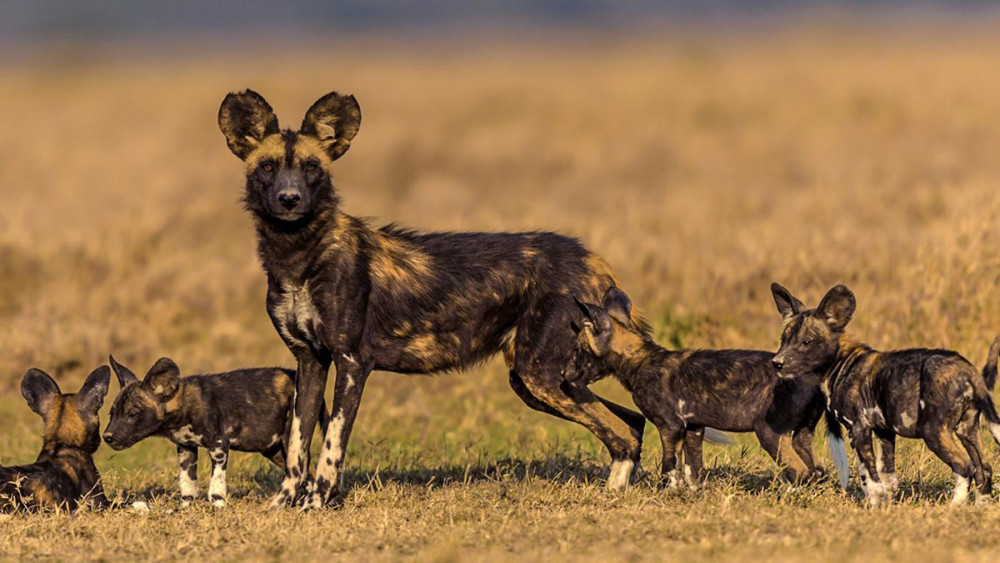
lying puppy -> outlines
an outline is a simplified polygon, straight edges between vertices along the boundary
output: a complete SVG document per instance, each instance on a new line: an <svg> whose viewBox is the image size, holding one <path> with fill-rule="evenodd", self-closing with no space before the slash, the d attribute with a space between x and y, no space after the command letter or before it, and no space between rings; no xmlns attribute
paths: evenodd
<svg viewBox="0 0 1000 563"><path fill-rule="evenodd" d="M92 459L100 444L98 412L102 405L109 386L110 372L107 366L102 366L90 374L78 394L62 394L56 382L47 374L37 369L28 370L22 381L21 391L30 408L42 417L44 424L42 449L35 463L26 466L0 467L0 512L11 512L20 510L61 509L73 511L83 502L94 508L103 509L109 505L104 494L99 473Z"/></svg>
<svg viewBox="0 0 1000 563"><path fill-rule="evenodd" d="M212 471L208 494L213 506L224 507L226 503L226 473L229 451L259 452L280 467L284 466L288 416L294 393L294 371L280 368L250 368L212 375L197 375L181 378L177 365L167 357L159 359L140 382L136 376L112 357L110 361L122 387L112 406L109 423L104 433L104 440L115 450L125 449L150 436L166 437L176 444L179 461L179 483L183 505L187 507L197 496L197 448L207 448L212 461Z"/></svg>
<svg viewBox="0 0 1000 563"><path fill-rule="evenodd" d="M922 438L930 449L953 470L956 482L952 503L964 503L968 497L970 481L974 481L982 498L988 498L991 491L991 468L984 462L980 434L980 415L984 416L995 440L1000 444L1000 420L990 393L997 377L997 357L1000 352L1000 336L994 341L982 373L955 351L934 349L910 349L882 352L851 340L844 332L856 308L855 295L841 284L830 290L815 309L808 309L785 288L775 282L771 288L778 309L785 321L780 348L774 359L775 366L784 374L817 374L821 378L833 415L847 427L852 446L859 460L862 485L869 505L873 506L890 499L898 484L895 474L894 455L895 437ZM876 460L872 438L873 432L881 444L881 456Z"/></svg>
<svg viewBox="0 0 1000 563"><path fill-rule="evenodd" d="M785 467L783 476L793 483L809 477L815 469L812 446L815 427L824 412L824 400L817 378L781 378L772 364L773 353L748 350L668 350L656 344L630 322L631 301L620 289L610 288L605 295L602 306L577 302L585 317L579 329L577 350L566 371L566 378L573 382L590 383L611 372L632 395L637 407L658 428L663 448L662 475L671 487L679 483L677 464L682 443L685 451L684 479L691 486L697 486L702 468L701 444L705 427L737 432L755 432L762 446L772 458ZM831 447L844 447L838 436L832 436ZM830 427L835 432L841 428L835 424Z"/></svg>

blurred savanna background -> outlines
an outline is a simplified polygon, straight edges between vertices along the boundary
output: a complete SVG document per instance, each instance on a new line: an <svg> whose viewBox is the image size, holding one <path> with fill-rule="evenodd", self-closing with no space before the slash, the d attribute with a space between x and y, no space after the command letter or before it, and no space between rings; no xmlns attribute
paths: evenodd
<svg viewBox="0 0 1000 563"><path fill-rule="evenodd" d="M1000 325L1000 13L979 2L844 2L804 8L791 3L573 2L510 3L441 1L424 4L222 2L218 3L11 2L0 13L0 464L30 464L40 447L41 423L19 396L20 377L32 366L48 371L70 392L111 353L141 375L159 356L171 356L187 374L258 365L294 365L264 310L265 279L257 261L252 221L242 207L243 170L216 126L217 108L227 92L250 87L267 97L283 126L296 128L309 104L329 90L354 93L363 108L362 130L332 172L346 212L424 230L552 230L576 236L606 258L665 346L776 348L780 325L767 285L777 279L812 305L835 283L847 283L859 297L852 333L876 347L952 347L980 366ZM856 483L844 494L828 481L796 489L776 481L776 467L747 435L738 446L706 449L709 483L701 492L661 492L649 477L622 495L603 491L609 461L599 442L581 428L529 410L511 393L500 361L467 372L425 378L377 374L370 380L349 450L346 505L341 510L302 515L262 509L282 474L256 456L236 454L230 466L231 507L178 509L174 447L154 438L121 453L103 447L96 456L112 498L150 502L149 514L48 515L0 520L0 551L11 558L381 558L455 559L564 558L873 559L991 560L1000 546L1000 507L943 507L952 476L922 444L903 440L898 451L902 494L896 506L874 513L860 508ZM655 476L660 453L655 429L648 425L643 467ZM599 393L630 403L617 382L598 383Z"/></svg>

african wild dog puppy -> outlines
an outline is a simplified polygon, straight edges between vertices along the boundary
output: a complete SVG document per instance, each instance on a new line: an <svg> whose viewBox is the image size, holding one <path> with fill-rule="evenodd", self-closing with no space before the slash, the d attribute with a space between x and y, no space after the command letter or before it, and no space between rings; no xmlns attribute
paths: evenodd
<svg viewBox="0 0 1000 563"><path fill-rule="evenodd" d="M216 374L181 377L177 365L168 358L159 358L140 383L134 373L111 357L110 361L122 388L112 405L109 423L103 435L105 441L115 450L125 449L150 436L164 436L176 445L179 463L179 484L183 506L187 506L198 496L197 477L198 448L207 448L213 464L208 496L214 506L224 507L226 502L226 472L230 450L260 453L279 466L283 466L285 451L284 439L294 394L294 371L278 368L251 368Z"/></svg>
<svg viewBox="0 0 1000 563"><path fill-rule="evenodd" d="M576 342L568 321L580 318L571 295L597 301L616 281L608 265L573 238L546 232L504 233L418 233L391 225L379 229L343 212L331 178L331 163L346 153L362 122L356 98L329 92L309 108L298 131L280 128L272 108L259 94L249 91L227 95L220 108L219 125L232 152L245 163L245 204L256 224L259 254L268 279L267 308L275 328L298 360L295 403L291 426L285 481L270 506L318 507L339 497L345 452L367 378L373 369L403 373L434 373L471 367L503 352L513 390L529 407L581 424L600 438L612 456L609 489L626 487L639 459L644 420L640 414L602 399L582 385L567 385L562 373ZM333 406L314 480L308 479L309 451L305 445L316 424L330 367L336 366Z"/></svg>
<svg viewBox="0 0 1000 563"><path fill-rule="evenodd" d="M683 444L685 455L683 478L689 486L696 487L701 478L702 461L701 446L705 427L737 432L754 432L769 455L785 468L783 476L794 483L810 477L815 468L811 446L815 427L825 410L823 396L816 377L782 378L772 364L773 353L753 350L669 350L656 344L644 330L638 330L631 321L631 302L623 291L611 287L604 297L602 305L578 302L585 319L579 327L577 352L567 367L567 379L588 384L611 372L632 395L641 412L657 427L661 438L663 454L662 470L664 481L671 486L679 485L678 457ZM831 443L843 448L842 440L835 434ZM832 429L837 432L840 427L834 423Z"/></svg>
<svg viewBox="0 0 1000 563"><path fill-rule="evenodd" d="M78 394L63 394L55 381L47 374L37 369L28 370L22 381L21 391L30 408L42 417L44 425L42 450L34 464L22 466L0 467L0 512L48 508L74 510L83 502L94 508L102 509L108 506L98 470L92 458L100 445L99 412L109 387L110 371L106 365L91 372Z"/></svg>
<svg viewBox="0 0 1000 563"><path fill-rule="evenodd" d="M989 392L996 382L1000 336L993 343L981 374L965 357L949 350L919 348L884 352L875 350L848 337L844 332L856 308L856 297L846 286L838 285L830 290L815 309L808 309L785 288L775 282L771 287L777 307L785 322L780 348L773 361L782 374L815 374L820 376L831 412L847 427L852 446L859 460L861 479L868 504L872 507L889 500L899 485L895 476L894 453L896 435L923 439L929 448L953 470L956 482L952 502L958 504L966 502L971 481L977 483L981 500L988 498L991 490L992 469L984 462L980 434L980 415L985 416L994 439L1000 444L1000 420ZM872 437L873 432L881 445L881 455L876 459Z"/></svg>

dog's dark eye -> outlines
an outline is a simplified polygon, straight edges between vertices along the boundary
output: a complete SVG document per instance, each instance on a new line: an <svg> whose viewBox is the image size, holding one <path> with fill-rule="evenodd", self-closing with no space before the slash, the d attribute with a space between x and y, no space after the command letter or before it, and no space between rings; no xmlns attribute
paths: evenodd
<svg viewBox="0 0 1000 563"><path fill-rule="evenodd" d="M265 171L265 172L269 172L273 171L273 166L270 162L266 162L261 165L261 169Z"/></svg>
<svg viewBox="0 0 1000 563"><path fill-rule="evenodd" d="M131 411L133 412L129 412L127 417L129 420L133 420L139 417L139 412L137 411Z"/></svg>
<svg viewBox="0 0 1000 563"><path fill-rule="evenodd" d="M812 344L812 339L807 338L802 341L802 344L807 346Z"/></svg>
<svg viewBox="0 0 1000 563"><path fill-rule="evenodd" d="M305 164L305 171L308 172L312 172L316 170L318 166L316 162L312 161L310 161Z"/></svg>

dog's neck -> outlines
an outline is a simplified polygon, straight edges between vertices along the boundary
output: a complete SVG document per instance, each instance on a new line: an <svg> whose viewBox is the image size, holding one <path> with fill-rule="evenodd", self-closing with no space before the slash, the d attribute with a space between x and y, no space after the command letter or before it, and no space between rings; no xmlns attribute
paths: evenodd
<svg viewBox="0 0 1000 563"><path fill-rule="evenodd" d="M183 427L191 425L194 417L191 407L195 405L203 407L199 401L185 400L194 382L188 378L181 378L176 393L163 403L163 417L159 434L169 436Z"/></svg>
<svg viewBox="0 0 1000 563"><path fill-rule="evenodd" d="M674 359L683 352L669 350L657 344L650 339L646 339L640 348L627 355L613 353L609 354L608 361L616 377L628 391L632 392L635 388L650 380L663 377L665 372L673 369Z"/></svg>
<svg viewBox="0 0 1000 563"><path fill-rule="evenodd" d="M845 333L841 333L838 338L838 350L832 362L827 366L821 367L817 372L821 378L831 385L835 382L850 374L858 361L868 353L872 351L870 347L852 338Z"/></svg>
<svg viewBox="0 0 1000 563"><path fill-rule="evenodd" d="M316 261L332 252L337 252L338 244L351 221L349 217L340 212L339 206L333 205L297 222L282 222L254 213L254 220L258 237L258 252L264 269L270 275L280 272L287 277L302 277Z"/></svg>
<svg viewBox="0 0 1000 563"><path fill-rule="evenodd" d="M82 447L69 445L64 443L53 441L45 442L36 462L53 462L59 465L64 466L68 464L72 466L88 464L92 463L92 453Z"/></svg>

